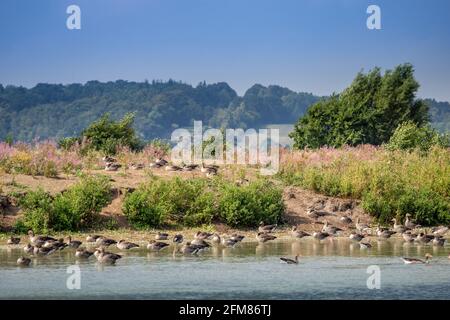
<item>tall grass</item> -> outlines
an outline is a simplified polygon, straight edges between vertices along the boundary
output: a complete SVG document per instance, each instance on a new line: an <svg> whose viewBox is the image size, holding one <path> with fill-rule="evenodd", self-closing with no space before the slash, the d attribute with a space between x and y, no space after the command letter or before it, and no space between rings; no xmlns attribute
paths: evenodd
<svg viewBox="0 0 450 320"><path fill-rule="evenodd" d="M361 199L363 208L381 221L386 222L396 216L401 218L408 213L413 214L417 220L424 224L450 223L450 153L449 149L435 147L425 154L423 152L389 151L381 147L363 145L355 148L346 147L338 149L324 148L314 151L309 150L302 151L286 152L282 154L280 175L287 183L301 186L328 195Z"/></svg>

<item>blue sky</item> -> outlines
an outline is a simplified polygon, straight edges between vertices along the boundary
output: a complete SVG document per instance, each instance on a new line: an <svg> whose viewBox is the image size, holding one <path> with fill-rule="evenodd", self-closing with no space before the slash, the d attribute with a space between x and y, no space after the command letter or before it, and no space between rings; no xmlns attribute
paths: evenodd
<svg viewBox="0 0 450 320"><path fill-rule="evenodd" d="M57 83L85 82L89 80L106 81L120 79L137 81L172 78L195 85L204 80L209 83L226 81L241 94L253 84L278 84L299 91L305 91L323 95L340 91L348 85L358 71L376 66L391 68L400 63L412 62L416 69L416 76L421 84L420 96L450 101L450 0L390 0L386 1L344 0L68 0L1 0L0 5L0 83L30 86L40 82ZM369 4L380 5L382 15L382 30L370 30L366 29L367 9ZM81 7L81 30L67 30L66 25L66 7L75 3Z"/></svg>

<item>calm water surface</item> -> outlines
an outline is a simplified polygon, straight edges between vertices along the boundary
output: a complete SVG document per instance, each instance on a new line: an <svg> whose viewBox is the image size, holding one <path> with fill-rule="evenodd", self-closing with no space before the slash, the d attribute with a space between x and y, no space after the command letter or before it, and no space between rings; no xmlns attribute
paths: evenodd
<svg viewBox="0 0 450 320"><path fill-rule="evenodd" d="M38 298L67 299L218 299L450 299L450 261L448 257L450 246L440 247L409 245L395 240L372 242L373 249L360 249L359 245L346 239L321 242L308 239L296 240L282 240L262 245L254 242L245 242L234 248L215 247L196 256L172 255L172 246L161 253L153 253L143 249L125 252L123 258L114 266L101 266L93 259L76 261L73 250L67 249L50 256L33 258L30 267L25 268L16 266L16 259L23 254L22 247L0 247L0 299ZM67 290L66 283L68 276L67 267L76 264L81 268L81 290ZM379 265L381 272L381 290L368 290L366 283L369 275L366 271L370 265ZM425 253L432 253L432 262L427 265L404 265L400 257L423 257ZM279 256L293 256L297 253L301 255L299 265L280 264Z"/></svg>

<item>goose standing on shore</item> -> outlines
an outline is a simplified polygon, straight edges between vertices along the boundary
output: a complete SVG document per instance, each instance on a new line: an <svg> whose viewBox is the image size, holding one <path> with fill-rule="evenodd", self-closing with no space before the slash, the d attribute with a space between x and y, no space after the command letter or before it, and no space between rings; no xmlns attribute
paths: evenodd
<svg viewBox="0 0 450 320"><path fill-rule="evenodd" d="M9 236L11 237L7 240L7 244L10 245L15 245L19 244L21 239L19 238L21 237L17 237Z"/></svg>
<svg viewBox="0 0 450 320"><path fill-rule="evenodd" d="M301 230L298 230L297 226L294 226L291 231L291 235L296 238L298 238L300 239L304 237L311 236L310 234L305 232Z"/></svg>
<svg viewBox="0 0 450 320"><path fill-rule="evenodd" d="M75 249L79 247L82 243L81 241L76 240L72 240L72 237L70 236L68 236L68 246L72 248L76 248Z"/></svg>
<svg viewBox="0 0 450 320"><path fill-rule="evenodd" d="M412 222L411 218L410 220L411 214L406 214L405 224L404 222L404 224L406 228L410 229L414 229L419 227L421 226L417 224Z"/></svg>
<svg viewBox="0 0 450 320"><path fill-rule="evenodd" d="M398 225L397 220L398 219L394 218L390 221L394 222L393 227L393 231L397 232L398 233L403 233L407 231L408 230L409 230L408 228L401 224L399 224Z"/></svg>
<svg viewBox="0 0 450 320"><path fill-rule="evenodd" d="M326 219L322 228L322 232L324 232L333 235L337 234L339 232L343 231L342 229L331 225L330 226L327 220Z"/></svg>
<svg viewBox="0 0 450 320"><path fill-rule="evenodd" d="M397 232L393 231L383 228L380 227L380 225L378 225L376 231L376 235L377 233L378 238L383 239L387 239L391 237L391 236Z"/></svg>
<svg viewBox="0 0 450 320"><path fill-rule="evenodd" d="M56 241L56 239L52 237L48 236L45 236L35 235L33 231L29 229L28 233L30 242L33 245L42 245L47 241Z"/></svg>
<svg viewBox="0 0 450 320"><path fill-rule="evenodd" d="M138 248L139 246L139 245L134 243L123 240L119 240L119 241L116 245L118 249L123 250L128 250L134 248Z"/></svg>
<svg viewBox="0 0 450 320"><path fill-rule="evenodd" d="M370 226L364 223L362 223L360 222L360 218L358 217L355 224L356 229L360 232L365 232L370 229Z"/></svg>
<svg viewBox="0 0 450 320"><path fill-rule="evenodd" d="M416 239L416 235L411 233L411 231L407 231L403 233L402 234L403 239L407 242L412 242Z"/></svg>
<svg viewBox="0 0 450 320"><path fill-rule="evenodd" d="M268 241L275 240L277 237L264 232L258 232L256 236L257 240L262 243L264 243Z"/></svg>

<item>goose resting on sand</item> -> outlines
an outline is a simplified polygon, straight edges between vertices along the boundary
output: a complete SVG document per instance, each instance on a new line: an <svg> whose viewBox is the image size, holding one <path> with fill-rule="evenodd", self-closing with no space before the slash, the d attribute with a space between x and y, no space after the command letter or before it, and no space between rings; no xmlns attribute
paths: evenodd
<svg viewBox="0 0 450 320"><path fill-rule="evenodd" d="M140 246L134 243L123 240L119 240L119 241L116 245L118 249L123 250L128 250L130 249L139 247Z"/></svg>

